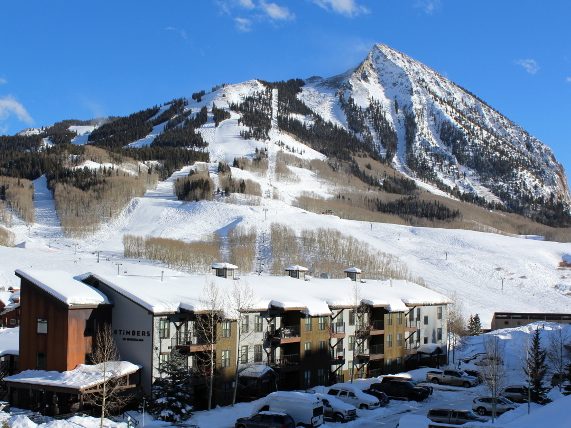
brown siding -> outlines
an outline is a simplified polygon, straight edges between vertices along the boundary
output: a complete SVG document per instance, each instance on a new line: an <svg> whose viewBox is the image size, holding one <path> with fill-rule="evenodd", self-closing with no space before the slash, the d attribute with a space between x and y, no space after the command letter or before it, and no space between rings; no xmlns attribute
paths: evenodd
<svg viewBox="0 0 571 428"><path fill-rule="evenodd" d="M317 370L321 368L325 370L327 376L330 368L329 349L330 336L328 326L330 321L329 316L325 316L325 328L322 330L319 329L319 317L310 317L311 321L311 331L306 331L306 318L301 318L300 323L301 340L300 344L300 355L301 359L300 374L300 385L303 386L304 377L304 373L307 369L311 371L311 387L317 383ZM311 343L311 352L306 357L304 348L305 343ZM320 350L319 345L321 341L325 342L324 349Z"/></svg>
<svg viewBox="0 0 571 428"><path fill-rule="evenodd" d="M67 338L68 334L67 323L67 307L56 299L23 278L21 284L21 311L20 334L20 370L37 369L37 353L42 352L47 356L46 370L67 371ZM48 319L48 334L42 334L37 333L37 318Z"/></svg>

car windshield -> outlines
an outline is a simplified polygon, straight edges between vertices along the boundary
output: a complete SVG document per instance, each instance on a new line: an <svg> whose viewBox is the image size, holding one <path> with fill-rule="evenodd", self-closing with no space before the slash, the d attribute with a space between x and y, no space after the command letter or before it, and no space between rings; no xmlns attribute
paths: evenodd
<svg viewBox="0 0 571 428"><path fill-rule="evenodd" d="M510 400L506 398L500 397L499 396L498 401L503 404L509 404L507 405L515 404Z"/></svg>

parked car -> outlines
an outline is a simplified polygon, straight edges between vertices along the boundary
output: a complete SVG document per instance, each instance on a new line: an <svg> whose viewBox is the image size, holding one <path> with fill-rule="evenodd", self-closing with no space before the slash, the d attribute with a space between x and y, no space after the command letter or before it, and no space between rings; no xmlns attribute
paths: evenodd
<svg viewBox="0 0 571 428"><path fill-rule="evenodd" d="M323 424L324 416L323 414L324 410L321 400L317 398L314 394L310 394L302 392L286 391L277 391L271 393L263 400L261 406L258 408L258 412L268 411L276 413L284 413L288 415L293 419L296 426L301 424L305 426L317 427Z"/></svg>
<svg viewBox="0 0 571 428"><path fill-rule="evenodd" d="M433 394L433 387L429 385L421 384L421 382L416 380L416 381L411 378L410 376L406 375L385 375L381 378L383 379L387 379L404 381L411 382L413 385L424 389L431 395Z"/></svg>
<svg viewBox="0 0 571 428"><path fill-rule="evenodd" d="M355 386L344 384L336 384L329 388L327 394L335 397L348 404L350 404L360 409L372 409L380 407L380 404L377 398L363 392L362 390Z"/></svg>
<svg viewBox="0 0 571 428"><path fill-rule="evenodd" d="M390 400L386 393L383 392L379 390L370 387L368 388L363 390L363 392L377 398L381 407L387 406Z"/></svg>
<svg viewBox="0 0 571 428"><path fill-rule="evenodd" d="M434 422L455 425L462 425L468 422L486 422L486 419L477 415L469 410L441 409L431 409L427 414L428 419Z"/></svg>
<svg viewBox="0 0 571 428"><path fill-rule="evenodd" d="M528 395L529 395L527 386L521 385L512 385L506 387L501 390L500 395L508 399L513 402L518 403L528 402Z"/></svg>
<svg viewBox="0 0 571 428"><path fill-rule="evenodd" d="M470 376L477 378L479 384L483 382L483 375L477 370L472 370L468 369L463 371Z"/></svg>
<svg viewBox="0 0 571 428"><path fill-rule="evenodd" d="M415 386L411 381L399 380L392 378L383 378L381 382L371 384L370 389L383 392L392 398L406 399L407 400L422 401L429 397L430 393L428 389L423 387Z"/></svg>
<svg viewBox="0 0 571 428"><path fill-rule="evenodd" d="M347 422L353 420L357 417L357 410L355 406L346 403L331 395L320 393L314 394L321 400L324 411L324 417L339 422Z"/></svg>
<svg viewBox="0 0 571 428"><path fill-rule="evenodd" d="M296 425L292 417L284 413L266 411L262 411L252 416L239 418L235 423L235 428L295 428Z"/></svg>
<svg viewBox="0 0 571 428"><path fill-rule="evenodd" d="M472 409L480 415L492 414L493 409L494 397L478 397L473 400ZM516 404L506 398L502 397L498 397L494 400L496 401L495 410L497 415L499 415L516 408Z"/></svg>
<svg viewBox="0 0 571 428"><path fill-rule="evenodd" d="M478 378L469 375L462 371L458 370L447 369L445 370L432 370L427 372L426 376L426 380L433 383L438 384L442 384L459 386L468 387L475 386L479 383Z"/></svg>

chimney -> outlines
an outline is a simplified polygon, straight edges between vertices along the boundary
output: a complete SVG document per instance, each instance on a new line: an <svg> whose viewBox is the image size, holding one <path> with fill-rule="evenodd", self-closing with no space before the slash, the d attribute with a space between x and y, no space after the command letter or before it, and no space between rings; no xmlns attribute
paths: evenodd
<svg viewBox="0 0 571 428"><path fill-rule="evenodd" d="M305 275L308 270L307 268L299 265L291 265L287 267L286 266L285 270L288 274L290 277L303 280L305 279Z"/></svg>
<svg viewBox="0 0 571 428"><path fill-rule="evenodd" d="M238 267L232 264L224 262L218 262L212 264L212 269L215 270L215 275L218 277L234 279L234 273L235 271Z"/></svg>
<svg viewBox="0 0 571 428"><path fill-rule="evenodd" d="M359 268L355 267L351 267L344 270L345 274L346 272L346 277L351 279L353 281L360 281L361 279L361 275L362 271Z"/></svg>

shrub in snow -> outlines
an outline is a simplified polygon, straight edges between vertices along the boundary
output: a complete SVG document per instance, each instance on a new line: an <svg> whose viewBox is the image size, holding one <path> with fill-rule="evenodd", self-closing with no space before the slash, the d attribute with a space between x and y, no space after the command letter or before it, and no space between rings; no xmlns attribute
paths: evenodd
<svg viewBox="0 0 571 428"><path fill-rule="evenodd" d="M152 389L152 399L149 406L149 411L158 419L170 422L180 422L190 418L192 409L191 402L192 398L191 375L187 367L186 358L179 351L173 350L166 361L162 362L159 368L161 377L154 382Z"/></svg>

